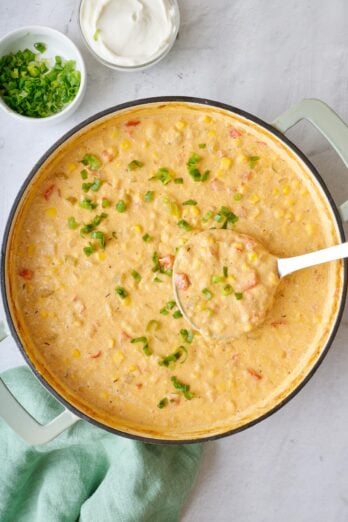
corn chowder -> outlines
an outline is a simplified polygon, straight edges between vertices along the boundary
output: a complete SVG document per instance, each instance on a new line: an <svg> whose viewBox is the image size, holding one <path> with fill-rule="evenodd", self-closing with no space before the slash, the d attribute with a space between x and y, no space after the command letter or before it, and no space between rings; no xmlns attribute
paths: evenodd
<svg viewBox="0 0 348 522"><path fill-rule="evenodd" d="M333 326L342 284L342 263L336 262L307 269L293 274L280 282L269 315L260 327L232 341L218 341L204 338L186 322L174 299L171 282L174 261L180 250L195 234L216 227L252 236L277 257L289 257L329 246L339 241L331 211L303 163L271 133L246 119L223 110L188 104L170 102L163 104L152 104L121 111L90 125L64 143L42 167L28 190L16 217L8 255L8 291L13 300L12 312L22 340L35 366L55 390L83 412L107 425L132 433L167 439L195 438L236 428L268 411L289 394L310 370L321 351ZM238 303L242 304L248 289L236 288ZM256 259L247 261L251 270Z"/></svg>

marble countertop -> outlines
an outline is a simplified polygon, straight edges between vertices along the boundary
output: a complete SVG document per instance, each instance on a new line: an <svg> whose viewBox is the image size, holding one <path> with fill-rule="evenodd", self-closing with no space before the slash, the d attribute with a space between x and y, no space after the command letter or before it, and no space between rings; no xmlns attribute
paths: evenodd
<svg viewBox="0 0 348 522"><path fill-rule="evenodd" d="M99 64L84 47L77 25L78 2L74 0L24 2L20 0L2 0L0 7L0 36L21 25L39 24L52 26L64 32L75 41L82 51L88 70L87 94L80 108L69 120L50 128L34 128L0 113L0 235L2 235L8 212L19 187L36 161L54 141L74 125L98 111L126 100L159 95L191 95L223 101L244 109L268 121L305 97L322 98L348 122L348 39L347 35L348 3L344 0L321 2L314 0L292 0L288 2L249 0L180 0L182 23L177 43L165 60L151 69L136 73L116 73ZM276 414L252 428L229 438L206 444L204 460L192 494L186 503L182 518L183 522L231 522L278 522L282 520L301 522L344 522L348 520L348 408L345 401L348 397L348 316L346 312L335 340L324 362L312 379L293 400ZM308 124L300 124L288 135L308 155L324 178L338 204L348 198L348 178L346 169L325 140ZM1 344L0 370L24 363L13 342L9 338Z"/></svg>

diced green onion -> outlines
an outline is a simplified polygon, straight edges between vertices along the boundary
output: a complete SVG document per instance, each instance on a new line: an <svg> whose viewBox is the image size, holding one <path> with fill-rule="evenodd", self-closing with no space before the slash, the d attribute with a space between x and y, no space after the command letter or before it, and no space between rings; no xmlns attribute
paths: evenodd
<svg viewBox="0 0 348 522"><path fill-rule="evenodd" d="M166 304L166 308L169 310L173 309L176 305L176 302L173 300L169 301Z"/></svg>
<svg viewBox="0 0 348 522"><path fill-rule="evenodd" d="M223 266L223 274L226 279L228 276L228 268L227 266Z"/></svg>
<svg viewBox="0 0 348 522"><path fill-rule="evenodd" d="M244 196L240 193L235 193L233 197L235 201L240 201L243 197Z"/></svg>
<svg viewBox="0 0 348 522"><path fill-rule="evenodd" d="M132 160L128 165L128 170L133 171L137 169L142 167L144 164L144 163L138 160Z"/></svg>
<svg viewBox="0 0 348 522"><path fill-rule="evenodd" d="M157 405L157 406L159 409L163 409L164 407L168 405L168 399L165 397L159 401Z"/></svg>
<svg viewBox="0 0 348 522"><path fill-rule="evenodd" d="M128 296L128 292L122 287L120 286L116 286L115 289L116 294L122 299L124 299Z"/></svg>
<svg viewBox="0 0 348 522"><path fill-rule="evenodd" d="M181 329L180 332L180 334L183 340L188 343L191 344L193 340L194 336L194 335L193 331L185 329Z"/></svg>
<svg viewBox="0 0 348 522"><path fill-rule="evenodd" d="M88 246L84 247L83 250L86 255L87 256L89 257L91 255L95 252L95 250L94 246L90 243L89 242Z"/></svg>
<svg viewBox="0 0 348 522"><path fill-rule="evenodd" d="M260 157L258 156L249 156L248 159L249 166L252 170L254 168L256 164L260 159Z"/></svg>
<svg viewBox="0 0 348 522"><path fill-rule="evenodd" d="M165 185L169 184L172 180L173 179L170 173L168 168L164 167L160 167L157 172L154 176L149 179L152 180L157 180L161 181L163 185Z"/></svg>
<svg viewBox="0 0 348 522"><path fill-rule="evenodd" d="M177 177L179 178L175 178L174 181L175 184L183 184L184 182L183 178L181 177Z"/></svg>
<svg viewBox="0 0 348 522"><path fill-rule="evenodd" d="M182 219L178 221L177 224L179 227L186 231L191 231L192 229L192 227L186 220Z"/></svg>
<svg viewBox="0 0 348 522"><path fill-rule="evenodd" d="M115 207L118 212L121 213L125 212L126 208L127 210L127 205L125 201L123 200L119 200L116 205Z"/></svg>
<svg viewBox="0 0 348 522"><path fill-rule="evenodd" d="M152 351L149 346L147 337L143 336L142 337L134 338L130 341L132 344L137 343L142 343L143 345L143 350L145 354L146 355L148 356L152 354Z"/></svg>
<svg viewBox="0 0 348 522"><path fill-rule="evenodd" d="M198 144L198 146L201 150L202 149L206 148L206 144L205 143L202 143Z"/></svg>
<svg viewBox="0 0 348 522"><path fill-rule="evenodd" d="M214 284L221 283L219 282L224 282L225 278L224 276L214 275L211 278L211 282Z"/></svg>
<svg viewBox="0 0 348 522"><path fill-rule="evenodd" d="M152 330L158 330L160 327L160 322L158 320L152 319L147 324L146 328L146 332L148 332Z"/></svg>
<svg viewBox="0 0 348 522"><path fill-rule="evenodd" d="M157 283L161 283L164 281L162 280L158 277L156 276L153 280L153 282Z"/></svg>
<svg viewBox="0 0 348 522"><path fill-rule="evenodd" d="M181 203L186 206L193 206L197 205L197 201L192 199L188 199L190 200L186 200L185 202Z"/></svg>
<svg viewBox="0 0 348 522"><path fill-rule="evenodd" d="M145 202L149 202L153 201L155 193L153 192L155 191L147 191L144 196L144 200Z"/></svg>
<svg viewBox="0 0 348 522"><path fill-rule="evenodd" d="M161 359L158 363L161 366L169 367L172 362L175 362L181 358L183 353L185 353L187 358L187 349L183 346L179 346L177 350L173 353Z"/></svg>
<svg viewBox="0 0 348 522"><path fill-rule="evenodd" d="M212 211L207 211L209 212L206 212L204 216L202 218L203 222L208 222L211 218L212 220L213 215L214 215Z"/></svg>
<svg viewBox="0 0 348 522"><path fill-rule="evenodd" d="M142 236L143 241L149 243L147 242L151 242L153 238L147 233Z"/></svg>
<svg viewBox="0 0 348 522"><path fill-rule="evenodd" d="M160 313L163 315L168 315L169 313L169 312L166 307L164 307L160 309Z"/></svg>
<svg viewBox="0 0 348 522"><path fill-rule="evenodd" d="M82 164L88 166L92 171L96 171L97 170L101 167L102 163L99 157L93 154L85 154L81 161Z"/></svg>
<svg viewBox="0 0 348 522"><path fill-rule="evenodd" d="M46 43L41 42L37 42L35 43L34 44L34 48L40 52L40 53L44 53L45 52L47 48L45 44Z"/></svg>
<svg viewBox="0 0 348 522"><path fill-rule="evenodd" d="M228 284L226 284L222 289L222 294L225 296L231 295L234 291L232 285Z"/></svg>
<svg viewBox="0 0 348 522"><path fill-rule="evenodd" d="M190 400L193 398L193 394L194 393L190 392L190 385L184 383L178 380L176 376L172 376L171 379L174 388L183 393L184 397L188 400Z"/></svg>
<svg viewBox="0 0 348 522"><path fill-rule="evenodd" d="M202 293L207 300L211 300L213 298L213 294L208 288L204 288L202 291Z"/></svg>
<svg viewBox="0 0 348 522"><path fill-rule="evenodd" d="M235 292L235 296L237 300L241 300L243 297L243 293L241 292Z"/></svg>
<svg viewBox="0 0 348 522"><path fill-rule="evenodd" d="M105 249L106 242L104 233L100 231L93 231L91 234L91 238L94 239L98 240L100 242L101 248Z"/></svg>
<svg viewBox="0 0 348 522"><path fill-rule="evenodd" d="M133 278L136 282L140 282L142 278L140 274L135 270L133 270L132 269L131 274Z"/></svg>
<svg viewBox="0 0 348 522"><path fill-rule="evenodd" d="M74 217L69 217L68 220L68 227L73 230L75 230L79 225Z"/></svg>
<svg viewBox="0 0 348 522"><path fill-rule="evenodd" d="M201 160L201 156L196 153L192 153L186 165L189 174L195 182L202 182L207 180L209 176L209 171L206 171L202 174L198 168L198 164Z"/></svg>
<svg viewBox="0 0 348 522"><path fill-rule="evenodd" d="M88 176L88 171L85 169L84 169L79 173L81 174L81 178L84 180L86 180Z"/></svg>
<svg viewBox="0 0 348 522"><path fill-rule="evenodd" d="M176 310L172 315L173 318L175 319L179 319L183 317L183 316L180 310Z"/></svg>
<svg viewBox="0 0 348 522"><path fill-rule="evenodd" d="M105 208L109 207L111 203L109 199L106 198L102 198L102 208Z"/></svg>
<svg viewBox="0 0 348 522"><path fill-rule="evenodd" d="M85 209L92 210L96 208L97 207L97 203L93 202L92 200L88 198L85 198L79 202L80 207Z"/></svg>

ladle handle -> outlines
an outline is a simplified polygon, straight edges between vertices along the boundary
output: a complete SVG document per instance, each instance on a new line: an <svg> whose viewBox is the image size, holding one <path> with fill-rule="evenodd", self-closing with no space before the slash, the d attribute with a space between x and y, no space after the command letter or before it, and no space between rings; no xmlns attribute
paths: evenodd
<svg viewBox="0 0 348 522"><path fill-rule="evenodd" d="M278 259L278 270L280 277L283 277L298 270L312 266L348 257L348 241L328 248L302 255L288 258L284 258Z"/></svg>
<svg viewBox="0 0 348 522"><path fill-rule="evenodd" d="M347 168L348 166L348 127L342 119L326 104L322 101L317 99L306 99L288 110L273 121L272 125L284 133L301 120L306 119L314 125L328 141L341 158ZM348 221L348 200L338 207L343 221Z"/></svg>

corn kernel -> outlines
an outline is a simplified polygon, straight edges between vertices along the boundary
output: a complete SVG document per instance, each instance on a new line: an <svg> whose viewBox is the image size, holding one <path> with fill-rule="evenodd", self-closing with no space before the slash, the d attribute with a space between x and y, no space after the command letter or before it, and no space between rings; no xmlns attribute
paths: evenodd
<svg viewBox="0 0 348 522"><path fill-rule="evenodd" d="M106 253L104 251L100 251L99 253L98 251L98 260L101 261L105 260L106 256Z"/></svg>
<svg viewBox="0 0 348 522"><path fill-rule="evenodd" d="M130 148L131 144L129 140L125 139L121 141L120 147L124 150L126 150Z"/></svg>
<svg viewBox="0 0 348 522"><path fill-rule="evenodd" d="M75 358L79 358L81 354L80 350L76 348L72 351L72 356Z"/></svg>
<svg viewBox="0 0 348 522"><path fill-rule="evenodd" d="M68 173L70 173L76 169L77 168L77 164L73 162L69 162L71 163L68 163L66 169Z"/></svg>
<svg viewBox="0 0 348 522"><path fill-rule="evenodd" d="M279 195L279 189L277 188L273 188L272 193L272 194L276 196Z"/></svg>
<svg viewBox="0 0 348 522"><path fill-rule="evenodd" d="M57 213L57 212L56 208L52 207L51 207L47 209L46 209L45 213L47 217L52 218L56 217Z"/></svg>
<svg viewBox="0 0 348 522"><path fill-rule="evenodd" d="M113 358L114 362L118 364L122 362L125 358L125 356L123 352L122 351L118 351L114 354Z"/></svg>
<svg viewBox="0 0 348 522"><path fill-rule="evenodd" d="M239 154L236 159L235 161L238 163L242 163L246 161L247 159L245 155L241 154Z"/></svg>
<svg viewBox="0 0 348 522"><path fill-rule="evenodd" d="M175 127L179 130L181 130L185 128L187 124L185 121L181 120L180 120L176 122Z"/></svg>
<svg viewBox="0 0 348 522"><path fill-rule="evenodd" d="M210 137L214 137L216 136L216 132L215 130L211 130L208 132L208 136Z"/></svg>
<svg viewBox="0 0 348 522"><path fill-rule="evenodd" d="M258 255L254 252L248 252L248 257L249 261L253 262L257 261L258 257Z"/></svg>
<svg viewBox="0 0 348 522"><path fill-rule="evenodd" d="M143 229L141 225L139 224L137 224L133 226L132 229L134 232L139 234L142 233Z"/></svg>
<svg viewBox="0 0 348 522"><path fill-rule="evenodd" d="M108 341L108 347L110 348L114 348L115 346L115 339L111 338Z"/></svg>
<svg viewBox="0 0 348 522"><path fill-rule="evenodd" d="M291 189L290 188L288 185L285 185L282 189L282 191L284 195L288 195L289 194Z"/></svg>
<svg viewBox="0 0 348 522"><path fill-rule="evenodd" d="M208 124L212 122L212 118L210 116L206 115L205 115L203 119L203 122Z"/></svg>
<svg viewBox="0 0 348 522"><path fill-rule="evenodd" d="M216 171L215 176L218 178L225 176L225 171L221 169L220 169Z"/></svg>
<svg viewBox="0 0 348 522"><path fill-rule="evenodd" d="M232 159L227 157L223 157L220 162L220 168L226 170L230 168L232 164Z"/></svg>
<svg viewBox="0 0 348 522"><path fill-rule="evenodd" d="M40 311L40 316L43 318L47 318L48 316L48 311L44 309Z"/></svg>
<svg viewBox="0 0 348 522"><path fill-rule="evenodd" d="M32 256L34 255L36 250L36 246L33 244L31 244L27 246L27 252L28 256Z"/></svg>
<svg viewBox="0 0 348 522"><path fill-rule="evenodd" d="M134 372L138 370L137 366L133 364L134 365L129 366L128 371L130 373Z"/></svg>
<svg viewBox="0 0 348 522"><path fill-rule="evenodd" d="M260 197L256 194L253 194L250 198L250 200L249 198L250 203L255 204L259 202L260 201Z"/></svg>
<svg viewBox="0 0 348 522"><path fill-rule="evenodd" d="M121 302L123 305L123 306L127 307L131 306L132 301L130 296L128 294L128 296L121 300Z"/></svg>
<svg viewBox="0 0 348 522"><path fill-rule="evenodd" d="M192 209L190 210L191 214L195 216L199 216L201 213L200 209L195 206L190 208Z"/></svg>

